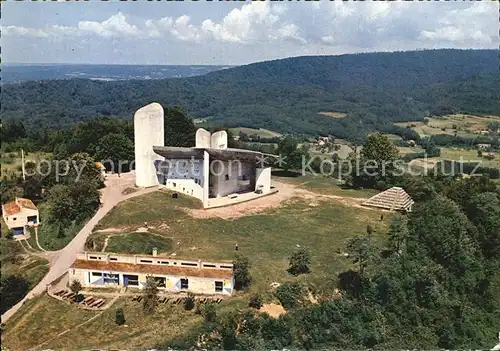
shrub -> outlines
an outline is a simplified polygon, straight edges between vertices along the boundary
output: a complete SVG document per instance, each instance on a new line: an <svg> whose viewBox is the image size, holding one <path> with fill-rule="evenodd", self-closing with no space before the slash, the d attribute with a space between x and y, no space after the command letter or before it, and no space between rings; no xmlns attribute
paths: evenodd
<svg viewBox="0 0 500 351"><path fill-rule="evenodd" d="M119 308L116 310L115 317L115 323L120 326L125 324L126 320L125 319L123 308Z"/></svg>
<svg viewBox="0 0 500 351"><path fill-rule="evenodd" d="M146 284L143 290L143 310L146 315L151 314L155 311L158 303L157 295L158 293L158 289L157 284L153 277L147 277Z"/></svg>
<svg viewBox="0 0 500 351"><path fill-rule="evenodd" d="M194 294L189 292L184 300L183 305L184 303L184 309L187 310L192 310L195 306L195 299Z"/></svg>
<svg viewBox="0 0 500 351"><path fill-rule="evenodd" d="M278 287L277 292L276 290L276 295L283 307L287 309L295 307L298 305L302 297L302 288L299 283L293 282L295 283L285 283Z"/></svg>
<svg viewBox="0 0 500 351"><path fill-rule="evenodd" d="M81 290L82 290L82 286L79 280L74 279L76 280L73 280L69 288L74 294L78 295Z"/></svg>
<svg viewBox="0 0 500 351"><path fill-rule="evenodd" d="M217 315L215 303L211 302L207 303L206 303L203 308L203 314L205 322L214 322L216 318Z"/></svg>
<svg viewBox="0 0 500 351"><path fill-rule="evenodd" d="M259 294L253 294L250 299L249 303L249 307L257 309L260 309L262 306L262 302Z"/></svg>
<svg viewBox="0 0 500 351"><path fill-rule="evenodd" d="M290 258L288 272L291 274L296 275L309 272L310 256L309 252L305 248L301 248L292 254Z"/></svg>
<svg viewBox="0 0 500 351"><path fill-rule="evenodd" d="M251 277L249 272L250 264L248 258L240 256L237 256L233 263L234 285L235 290L241 290L249 285L251 281Z"/></svg>

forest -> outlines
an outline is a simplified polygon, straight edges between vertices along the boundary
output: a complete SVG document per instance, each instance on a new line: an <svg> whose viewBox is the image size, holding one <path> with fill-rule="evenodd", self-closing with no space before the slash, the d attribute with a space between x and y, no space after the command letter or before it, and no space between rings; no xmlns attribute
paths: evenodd
<svg viewBox="0 0 500 351"><path fill-rule="evenodd" d="M423 51L324 56L297 57L252 64L209 73L203 76L157 80L137 80L106 82L79 79L65 80L34 81L4 85L1 98L3 119L23 120L29 129L69 127L79 122L102 117L117 117L130 120L137 109L153 101L169 106L179 106L192 118L202 118L207 126L262 128L297 136L329 135L359 142L372 130L405 134L404 128L394 127L392 122L422 120L424 116L446 114L456 112L483 114L500 114L498 95L500 88L500 76L498 72L498 52L494 50L428 50ZM347 114L346 118L338 119L318 114L323 111L343 112Z"/></svg>

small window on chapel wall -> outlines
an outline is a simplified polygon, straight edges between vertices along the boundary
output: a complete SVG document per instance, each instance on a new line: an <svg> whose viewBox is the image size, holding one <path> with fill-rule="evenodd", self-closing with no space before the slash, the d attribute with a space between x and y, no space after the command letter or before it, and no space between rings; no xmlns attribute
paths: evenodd
<svg viewBox="0 0 500 351"><path fill-rule="evenodd" d="M225 180L228 181L229 180L229 176L227 173L225 176Z"/></svg>

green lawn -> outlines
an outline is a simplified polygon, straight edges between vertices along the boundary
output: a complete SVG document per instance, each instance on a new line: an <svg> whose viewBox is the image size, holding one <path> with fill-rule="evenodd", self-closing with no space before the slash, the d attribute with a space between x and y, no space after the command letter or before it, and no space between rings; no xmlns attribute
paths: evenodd
<svg viewBox="0 0 500 351"><path fill-rule="evenodd" d="M2 335L2 344L12 350L26 350L47 341L40 349L70 350L101 349L123 349L132 350L153 348L157 344L171 338L184 333L191 327L202 320L202 316L194 314L194 310L185 311L181 305L160 304L155 313L148 315L143 314L141 303L132 302L129 298L121 298L109 309L85 325L74 328L98 314L94 311L86 311L78 308L74 305L68 304L43 295L26 303L19 312L9 320ZM126 322L125 326L119 326L114 322L116 310L121 307L124 311ZM217 309L222 310L227 309L227 303L222 303ZM56 335L68 329L71 331L61 336Z"/></svg>
<svg viewBox="0 0 500 351"><path fill-rule="evenodd" d="M273 131L261 128L257 129L251 128L240 127L236 128L231 128L229 129L231 133L235 136L239 136L239 133L242 132L250 136L258 136L266 138L279 137L281 136L281 134Z"/></svg>
<svg viewBox="0 0 500 351"><path fill-rule="evenodd" d="M299 281L314 287L317 292L332 291L334 280L340 271L353 264L342 255L347 238L364 233L369 223L375 230L373 237L378 244L384 242L390 215L380 222L380 212L344 206L334 201L320 201L316 199L294 199L280 207L259 214L228 220L218 218L194 219L184 211L183 207L198 208L200 203L182 195L177 199L172 199L170 194L158 191L128 200L120 204L105 217L99 225L103 228L116 228L130 233L130 229L140 227L147 221L150 228L165 238L174 237L176 257L184 258L218 260L230 260L235 257L234 244L239 243L239 253L248 257L252 265L250 272L253 280L248 291L235 293L232 299L221 304L218 308L222 310L233 310L247 307L249 294L260 291L265 301L273 300L271 282ZM154 315L144 316L140 305L124 298L118 300L115 305L91 322L60 337L55 336L61 331L69 329L95 315L95 312L82 311L70 305L56 301L45 296L29 302L7 323L3 338L4 345L13 349L26 349L46 340L50 341L42 347L63 350L86 349L95 347L108 348L145 349L184 333L202 319L192 311L186 312L179 306L162 305ZM155 241L159 237L148 233L120 235L121 233L100 231L92 235L102 239L110 234L113 251L129 252L132 247ZM289 255L299 247L308 247L311 254L311 273L295 277L287 273ZM119 306L124 308L127 327L118 327L114 322L115 311Z"/></svg>
<svg viewBox="0 0 500 351"><path fill-rule="evenodd" d="M17 175L21 174L21 165L22 163L21 150L15 152L0 153L1 177L11 175ZM31 161L32 162L37 163L43 160L50 159L53 155L49 153L39 152L32 152L30 153L25 153L25 162Z"/></svg>
<svg viewBox="0 0 500 351"><path fill-rule="evenodd" d="M1 273L3 277L10 275L19 275L24 277L28 282L30 288L33 288L44 276L48 271L48 261L42 258L32 255L27 254L22 248L20 243L3 238L0 241L0 251ZM20 260L16 264L11 263L8 257L10 252L13 248L13 246L19 246L19 254Z"/></svg>
<svg viewBox="0 0 500 351"><path fill-rule="evenodd" d="M500 168L500 153L497 153L495 159L491 160L486 159L477 155L477 150L471 150L459 148L441 148L441 156L438 158L441 160L453 160L458 161L462 160L465 162L470 162L481 161L481 166L495 168Z"/></svg>
<svg viewBox="0 0 500 351"><path fill-rule="evenodd" d="M292 183L290 184L300 185L300 187L315 193L326 195L332 195L349 197L360 198L368 198L378 193L378 191L371 189L366 189L360 190L344 187L344 182L333 177L323 176L316 176L310 175L293 177L287 176L279 176L283 173L278 171L273 173L273 178L281 182Z"/></svg>
<svg viewBox="0 0 500 351"><path fill-rule="evenodd" d="M105 251L108 252L114 252L136 254L151 254L154 247L157 248L159 253L168 253L172 251L173 245L172 239L161 236L148 233L130 233L125 235L117 235L111 236L108 240L108 244Z"/></svg>
<svg viewBox="0 0 500 351"><path fill-rule="evenodd" d="M415 121L395 123L397 125L403 127L411 126L421 137L444 134L452 135L456 134L461 137L468 138L473 138L477 136L480 131L486 130L489 122L500 120L500 116L481 116L458 114L454 114L435 118L428 117L429 122L426 126L423 121Z"/></svg>
<svg viewBox="0 0 500 351"><path fill-rule="evenodd" d="M293 201L279 208L255 215L229 220L216 218L202 219L193 219L179 207L179 203L185 202L186 198L173 199L164 193L156 192L128 200L115 208L100 223L100 227L127 228L140 227L146 219L149 226L154 227L156 232L167 237L173 237L176 243L175 252L178 257L197 259L218 259L231 260L235 257L234 244L239 243L239 253L248 256L253 264L252 273L255 279L251 290L268 291L270 282L292 279L286 271L290 254L297 249L297 245L309 247L312 257L312 273L302 278L320 284L325 283L325 276L334 277L350 263L338 253L344 250L345 242L349 237L365 233L367 223L378 229L376 238L383 240L389 215L383 222L379 221L380 214L376 211L347 207L333 201L311 203L307 201ZM357 192L353 191L349 194L355 195L368 194L365 192ZM338 192L345 191L338 188Z"/></svg>

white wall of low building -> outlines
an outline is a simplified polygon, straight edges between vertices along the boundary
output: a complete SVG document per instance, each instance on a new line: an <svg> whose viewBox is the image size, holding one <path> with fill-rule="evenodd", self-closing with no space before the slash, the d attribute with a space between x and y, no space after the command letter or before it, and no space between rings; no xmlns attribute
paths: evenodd
<svg viewBox="0 0 500 351"><path fill-rule="evenodd" d="M139 281L128 281L127 287L142 289L146 285L147 277L164 278L164 286L158 286L158 290L173 293L186 292L191 292L195 294L202 294L211 295L215 294L226 295L232 295L234 284L232 279L222 278L210 278L187 276L177 276L158 274L148 274L129 272L114 272L85 269L76 269L70 268L69 273L69 281L78 280L83 286L88 288L111 287L118 287L125 286L125 277L137 277ZM182 287L182 282L187 280L187 288ZM117 279L113 279L116 275Z"/></svg>
<svg viewBox="0 0 500 351"><path fill-rule="evenodd" d="M253 162L246 162L238 160L226 161L215 160L211 162L210 169L210 175L211 197L223 197L235 193L254 190L255 178L255 167Z"/></svg>
<svg viewBox="0 0 500 351"><path fill-rule="evenodd" d="M164 112L162 106L157 103L152 103L141 108L134 114L134 136L136 185L140 187L148 187L158 185L158 180L154 163L155 160L162 160L164 159L153 151L153 146L164 146Z"/></svg>
<svg viewBox="0 0 500 351"><path fill-rule="evenodd" d="M20 212L11 215L7 215L3 214L3 218L6 224L9 229L21 227L34 224L33 222L28 221L28 217L36 216L36 222L39 223L40 221L39 214L38 210L36 210L25 208L21 208Z"/></svg>

